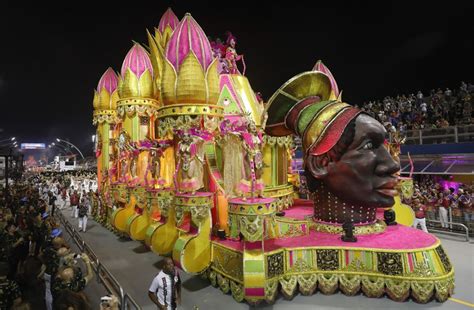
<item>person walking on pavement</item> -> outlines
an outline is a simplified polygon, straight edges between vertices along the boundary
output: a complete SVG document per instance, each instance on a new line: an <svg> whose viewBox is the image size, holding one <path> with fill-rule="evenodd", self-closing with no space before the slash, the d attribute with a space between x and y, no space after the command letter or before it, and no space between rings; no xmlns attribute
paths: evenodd
<svg viewBox="0 0 474 310"><path fill-rule="evenodd" d="M53 217L55 212L56 206L56 201L57 199L56 194L55 196L51 190L48 195L49 195L49 204L51 212L50 212Z"/></svg>
<svg viewBox="0 0 474 310"><path fill-rule="evenodd" d="M149 298L157 305L158 309L163 310L175 310L181 301L181 280L178 272L174 265L173 260L168 257L164 259L164 264L163 268L153 280L150 286L148 294Z"/></svg>
<svg viewBox="0 0 474 310"><path fill-rule="evenodd" d="M60 208L61 210L67 207L68 202L70 202L70 198L66 187L63 187L61 191L62 204Z"/></svg>
<svg viewBox="0 0 474 310"><path fill-rule="evenodd" d="M71 217L76 218L78 217L78 211L79 199L79 195L77 194L77 190L74 190L73 194L70 197L70 202L72 210L71 215Z"/></svg>
<svg viewBox="0 0 474 310"><path fill-rule="evenodd" d="M86 232L88 216L89 209L89 205L87 197L83 197L79 205L78 211L79 231L81 231Z"/></svg>

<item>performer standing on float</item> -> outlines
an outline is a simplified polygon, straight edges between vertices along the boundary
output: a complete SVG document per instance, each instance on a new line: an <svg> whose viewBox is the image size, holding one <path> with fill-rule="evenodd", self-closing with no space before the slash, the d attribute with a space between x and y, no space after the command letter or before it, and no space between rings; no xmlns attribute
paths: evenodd
<svg viewBox="0 0 474 310"><path fill-rule="evenodd" d="M203 179L204 150L203 145L206 140L198 135L197 134L193 135L189 132L184 132L181 139L178 144L178 166L179 176L177 176L177 182L179 191L186 193L191 193L193 194L204 186Z"/></svg>
<svg viewBox="0 0 474 310"><path fill-rule="evenodd" d="M241 60L242 59L243 61L243 55L238 55L236 49L235 50L236 42L236 38L229 32L227 32L227 41L226 39L227 47L225 57L226 60L228 73L233 74L240 74L240 73L237 67L237 61Z"/></svg>
<svg viewBox="0 0 474 310"><path fill-rule="evenodd" d="M248 119L248 124L247 126L248 132L242 132L241 134L243 145L245 151L244 158L244 162L243 177L238 187L238 189L244 200L246 194L250 193L250 197L253 198L256 196L263 197L264 185L262 178L263 159L262 152L263 141L262 134L257 128L254 122Z"/></svg>
<svg viewBox="0 0 474 310"><path fill-rule="evenodd" d="M168 141L160 142L153 141L150 139L142 142L142 146L144 146L151 151L149 156L145 175L148 176L149 173L152 180L148 180L148 177L145 178L145 182L146 186L153 188L157 188L164 185L165 181L161 176L161 159L163 158L164 150L171 145Z"/></svg>
<svg viewBox="0 0 474 310"><path fill-rule="evenodd" d="M118 146L120 157L120 161L121 165L120 170L121 171L120 180L121 182L128 183L129 179L127 174L132 172L131 169L132 163L134 159L134 154L135 148L132 146L130 137L124 130L119 134L118 141Z"/></svg>

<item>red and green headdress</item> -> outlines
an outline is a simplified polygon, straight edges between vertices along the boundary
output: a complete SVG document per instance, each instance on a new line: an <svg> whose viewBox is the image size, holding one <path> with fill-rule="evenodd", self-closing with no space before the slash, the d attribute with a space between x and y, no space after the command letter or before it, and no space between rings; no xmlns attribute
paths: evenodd
<svg viewBox="0 0 474 310"><path fill-rule="evenodd" d="M330 78L324 73L317 71L310 71L296 75L280 87L269 100L266 108L268 115L267 124L265 130L268 135L279 136L294 134L301 137L305 156L312 155L321 155L332 149L339 140L350 121L360 114L360 110L335 98L332 91Z"/></svg>

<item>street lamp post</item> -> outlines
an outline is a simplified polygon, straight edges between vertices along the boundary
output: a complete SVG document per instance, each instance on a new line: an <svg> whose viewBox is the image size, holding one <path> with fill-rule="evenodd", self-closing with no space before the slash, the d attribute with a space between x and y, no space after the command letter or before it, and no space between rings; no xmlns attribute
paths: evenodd
<svg viewBox="0 0 474 310"><path fill-rule="evenodd" d="M15 141L16 138L15 137L11 137L11 138L0 140L0 144L1 142L10 141Z"/></svg>
<svg viewBox="0 0 474 310"><path fill-rule="evenodd" d="M54 147L56 147L59 151L61 155L61 151L64 155L68 155L67 152L68 152L66 148L63 146L58 144L52 143L52 144L48 146L51 150L53 146Z"/></svg>
<svg viewBox="0 0 474 310"><path fill-rule="evenodd" d="M4 144L0 145L0 148L9 147L13 147L11 146L15 147L19 146L18 145L16 141L12 143L13 142L11 142Z"/></svg>
<svg viewBox="0 0 474 310"><path fill-rule="evenodd" d="M56 141L59 142L67 143L69 145L73 147L78 151L82 158L83 159L85 159L81 151L73 144L67 141L63 140L59 138L56 138Z"/></svg>
<svg viewBox="0 0 474 310"><path fill-rule="evenodd" d="M50 154L53 155L53 162L54 160L55 153L56 154L67 156L68 155L66 150L53 143L48 146L48 150L52 153ZM56 150L58 153L53 152L53 148L56 148ZM49 154L48 156L48 164L49 162Z"/></svg>

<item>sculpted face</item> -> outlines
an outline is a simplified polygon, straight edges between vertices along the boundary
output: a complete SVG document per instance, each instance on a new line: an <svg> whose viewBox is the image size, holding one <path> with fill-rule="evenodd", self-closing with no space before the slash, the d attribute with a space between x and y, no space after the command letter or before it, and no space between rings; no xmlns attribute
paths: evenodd
<svg viewBox="0 0 474 310"><path fill-rule="evenodd" d="M339 161L328 161L324 175L315 176L322 180L328 189L338 197L349 203L369 207L379 208L384 207L391 207L394 203L394 197L397 193L395 186L397 182L397 178L394 174L400 169L399 163L393 159L384 145L386 130L378 121L367 115L361 114L356 118L355 125L355 135L352 143L341 157Z"/></svg>

